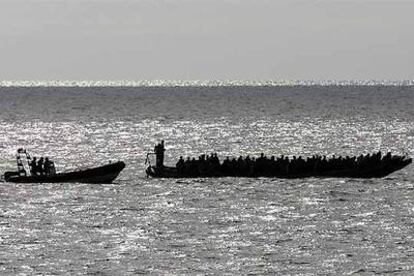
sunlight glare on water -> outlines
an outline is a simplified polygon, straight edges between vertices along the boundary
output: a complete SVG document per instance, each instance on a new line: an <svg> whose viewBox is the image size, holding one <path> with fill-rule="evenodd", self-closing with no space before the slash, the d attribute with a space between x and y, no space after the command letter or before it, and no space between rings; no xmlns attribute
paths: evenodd
<svg viewBox="0 0 414 276"><path fill-rule="evenodd" d="M301 274L305 275L382 274L398 272L408 275L413 273L413 217L414 175L412 165L383 179L301 179L295 180L230 178L208 179L146 179L145 174L145 156L161 138L166 141L166 162L173 166L180 155L195 157L204 153L218 152L219 157L246 155L297 155L308 156L314 154L356 155L381 150L414 156L414 89L410 86L317 86L180 86L150 87L0 87L0 137L1 171L16 169L14 155L17 148L24 147L35 155L51 156L61 171L104 164L110 161L123 160L128 165L112 185L58 184L1 184L1 233L0 274L7 274L183 274Z"/></svg>

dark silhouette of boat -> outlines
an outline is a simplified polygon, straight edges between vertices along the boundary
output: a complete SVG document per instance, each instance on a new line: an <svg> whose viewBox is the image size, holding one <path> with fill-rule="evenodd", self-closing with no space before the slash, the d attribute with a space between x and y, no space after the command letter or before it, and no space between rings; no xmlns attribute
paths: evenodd
<svg viewBox="0 0 414 276"><path fill-rule="evenodd" d="M176 167L169 167L165 166L161 168L157 168L156 166L149 166L146 170L147 176L158 178L195 178L200 177L204 178L213 177L260 177L283 178L287 179L315 177L320 178L331 178L329 177L338 178L382 178L394 172L402 169L412 163L412 159L406 159L396 164L392 164L382 165L367 169L361 170L337 170L322 172L313 172L289 174L290 173L284 174L277 172L271 172L260 174L260 173L245 175L240 175L220 172L194 175L195 174L180 173Z"/></svg>
<svg viewBox="0 0 414 276"><path fill-rule="evenodd" d="M235 162L235 168L229 168L219 161L216 155L212 155L210 160L204 159L204 155L198 160L188 160L189 166L186 168L181 157L176 167L172 167L164 166L164 145L163 141L155 147L154 152L147 155L147 160L149 160L148 155L152 154L156 154L156 166L149 165L146 170L147 176L157 178L175 178L216 177L261 177L284 178L288 179L313 177L324 178L334 177L337 178L382 178L394 172L402 169L412 163L412 159L405 156L392 155L389 153L382 157L380 152L376 154L342 159L342 157L338 158L325 159L318 157L309 158L305 160L300 158L291 160L285 159L268 159L262 155L255 163L249 162L250 166L244 165L241 170ZM284 164L282 160L288 160ZM196 163L195 167L191 166Z"/></svg>
<svg viewBox="0 0 414 276"><path fill-rule="evenodd" d="M116 179L119 174L125 167L125 163L121 161L107 164L102 166L67 172L55 173L53 164L53 171L37 173L32 171L34 170L30 166L31 156L24 150L19 148L17 158L18 171L9 172L5 172L4 176L4 180L8 182L19 183L69 183L67 182L76 183L107 184L111 183ZM27 158L30 174L26 171L25 166L20 154L25 154Z"/></svg>

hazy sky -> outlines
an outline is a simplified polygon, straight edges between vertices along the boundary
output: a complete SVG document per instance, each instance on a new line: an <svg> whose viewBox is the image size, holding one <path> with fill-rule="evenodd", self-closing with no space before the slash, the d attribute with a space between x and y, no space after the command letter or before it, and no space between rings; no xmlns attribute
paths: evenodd
<svg viewBox="0 0 414 276"><path fill-rule="evenodd" d="M141 80L145 79L190 80L236 79L245 80L323 80L380 79L397 80L414 78L414 1L338 0L220 0L0 0L0 80Z"/></svg>

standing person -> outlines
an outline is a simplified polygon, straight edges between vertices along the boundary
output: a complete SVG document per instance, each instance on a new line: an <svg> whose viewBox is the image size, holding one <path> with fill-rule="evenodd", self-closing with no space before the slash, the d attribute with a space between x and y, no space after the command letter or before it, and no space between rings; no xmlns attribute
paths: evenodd
<svg viewBox="0 0 414 276"><path fill-rule="evenodd" d="M44 163L44 174L46 175L50 175L51 173L51 163L53 162L49 161L49 159L50 158L46 157Z"/></svg>
<svg viewBox="0 0 414 276"><path fill-rule="evenodd" d="M30 169L31 175L37 175L38 170L37 169L37 163L36 159L37 161L36 157L33 157L33 158L29 165L30 165Z"/></svg>
<svg viewBox="0 0 414 276"><path fill-rule="evenodd" d="M44 175L44 166L43 168L44 163L44 159L45 158L41 157L38 162L37 165L37 171L41 174L39 175Z"/></svg>
<svg viewBox="0 0 414 276"><path fill-rule="evenodd" d="M161 143L156 146L155 146L154 150L156 157L156 167L160 169L164 167L163 163L164 159L164 154L165 150L164 145L164 140L162 140Z"/></svg>

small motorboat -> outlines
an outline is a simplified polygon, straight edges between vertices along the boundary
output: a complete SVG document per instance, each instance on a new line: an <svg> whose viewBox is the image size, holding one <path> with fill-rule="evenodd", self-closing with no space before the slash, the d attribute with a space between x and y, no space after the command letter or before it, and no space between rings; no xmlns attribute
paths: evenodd
<svg viewBox="0 0 414 276"><path fill-rule="evenodd" d="M29 153L23 149L19 149L16 156L18 170L5 172L4 179L6 182L21 183L79 183L102 184L108 184L113 182L125 167L125 162L120 161L97 167L90 168L65 172L56 173L54 163L51 161L46 167L46 162L44 170L37 170L35 173L32 167L33 161ZM26 155L26 160L23 159L21 155Z"/></svg>
<svg viewBox="0 0 414 276"><path fill-rule="evenodd" d="M262 154L262 156L256 159L242 158L230 160L226 159L222 164L214 153L210 158L203 155L198 160L184 161L181 157L176 167L164 166L164 143L163 141L154 148L154 152L147 154L147 162L150 162L149 155L153 154L157 157L155 166L149 165L146 170L147 177L162 178L231 177L263 177L284 178L288 179L313 177L324 178L332 177L339 178L382 178L394 172L402 169L412 163L412 159L405 156L393 155L390 153L384 156L380 152L369 155L356 157L337 158L333 157L329 159L316 155L311 158L302 159L301 157L292 159L286 158L268 158Z"/></svg>

